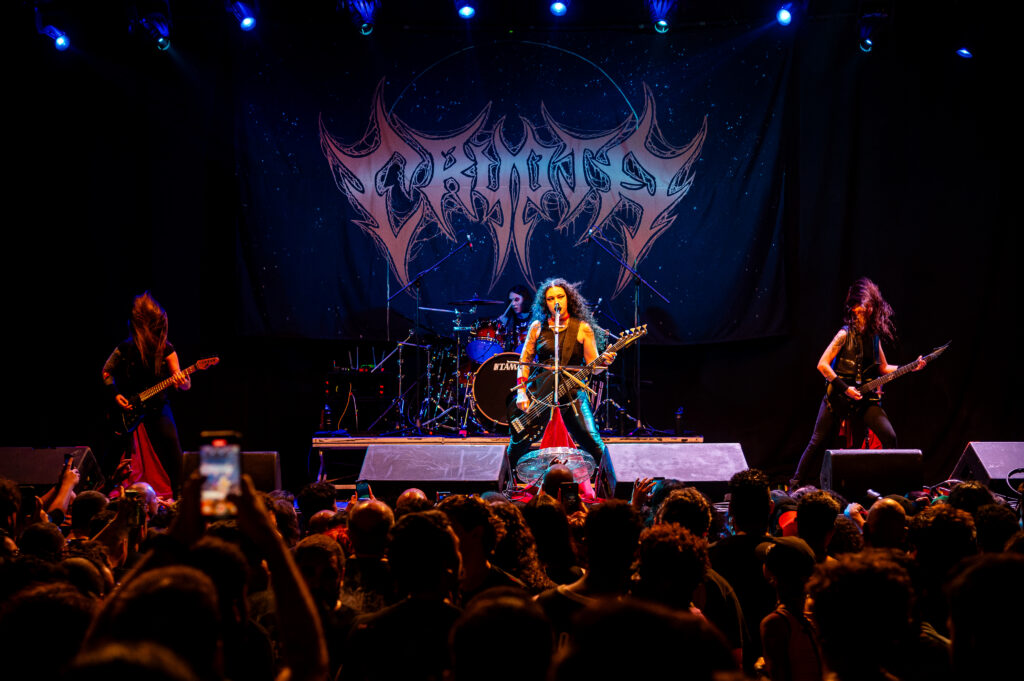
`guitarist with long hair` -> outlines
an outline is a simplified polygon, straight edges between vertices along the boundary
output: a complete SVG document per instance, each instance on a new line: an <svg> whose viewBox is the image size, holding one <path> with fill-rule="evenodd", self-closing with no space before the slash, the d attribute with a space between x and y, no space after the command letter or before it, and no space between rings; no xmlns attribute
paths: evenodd
<svg viewBox="0 0 1024 681"><path fill-rule="evenodd" d="M142 405L134 406L128 398L168 378L178 390L190 390L191 380L181 369L178 356L172 344L167 340L168 324L167 313L148 292L134 297L130 322L130 337L116 347L104 365L102 375L104 383L118 408L137 416L134 412L142 410L141 418L144 432L169 480L172 496L178 489L182 460L182 451L172 412L165 393L156 396ZM130 454L133 442L137 443L141 437L123 434L123 455ZM152 480L144 480L155 485Z"/></svg>
<svg viewBox="0 0 1024 681"><path fill-rule="evenodd" d="M830 385L821 403L811 438L802 455L790 485L794 487L815 482L820 471L826 446L836 435L844 415L852 425L857 421L873 431L887 450L897 446L896 434L878 398L863 395L858 388L868 377L893 373L900 368L887 362L881 343L883 338L891 342L894 338L893 309L883 298L877 285L865 276L854 282L848 290L844 306L844 323L820 358L816 367ZM925 367L925 360L919 356L912 367L915 372Z"/></svg>
<svg viewBox="0 0 1024 681"><path fill-rule="evenodd" d="M559 366L578 366L594 362L605 345L605 333L595 322L585 299L574 285L561 278L551 278L539 285L532 307L532 320L520 358L523 363L554 363L555 339L554 329L558 327L560 347ZM588 399L581 389L559 400L561 415L568 431L578 446L592 456L598 464L606 452ZM537 395L545 392L542 386L551 382L551 372L520 365L515 406L524 413L532 406L531 394ZM514 433L507 448L507 456L513 468L521 457L529 451L532 439L517 440ZM615 352L608 352L600 356L601 372L615 359ZM543 424L550 417L545 413Z"/></svg>

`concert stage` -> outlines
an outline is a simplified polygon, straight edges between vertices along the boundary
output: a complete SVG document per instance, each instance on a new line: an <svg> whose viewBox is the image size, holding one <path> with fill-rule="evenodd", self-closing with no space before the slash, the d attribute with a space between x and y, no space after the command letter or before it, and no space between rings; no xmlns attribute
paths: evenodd
<svg viewBox="0 0 1024 681"><path fill-rule="evenodd" d="M368 479L377 496L387 499L410 487L419 487L432 496L438 492L478 493L505 490L510 483L510 472L504 458L507 436L476 436L472 437L320 437L312 439L312 450L319 462L321 479L333 482L341 491L354 490L356 479ZM600 465L597 475L599 495L629 499L635 478L660 477L680 479L702 490L714 501L722 501L729 478L735 473L749 467L739 443L705 443L702 437L606 437L609 455Z"/></svg>

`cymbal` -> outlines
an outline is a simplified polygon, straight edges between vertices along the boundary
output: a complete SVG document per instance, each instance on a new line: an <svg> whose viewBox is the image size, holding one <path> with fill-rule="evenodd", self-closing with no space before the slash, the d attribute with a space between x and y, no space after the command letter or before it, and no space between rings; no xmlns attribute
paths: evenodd
<svg viewBox="0 0 1024 681"><path fill-rule="evenodd" d="M504 304L509 301L494 300L482 299L475 297L470 299L453 301L448 301L448 304L453 305L495 305Z"/></svg>

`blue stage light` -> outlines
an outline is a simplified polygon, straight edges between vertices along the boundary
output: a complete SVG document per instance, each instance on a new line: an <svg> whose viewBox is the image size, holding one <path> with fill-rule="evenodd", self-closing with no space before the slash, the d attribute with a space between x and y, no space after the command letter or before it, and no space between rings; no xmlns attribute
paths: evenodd
<svg viewBox="0 0 1024 681"><path fill-rule="evenodd" d="M467 2L462 2L458 4L458 13L461 18L465 19L469 19L474 16L476 11L474 6Z"/></svg>
<svg viewBox="0 0 1024 681"><path fill-rule="evenodd" d="M562 2L553 2L550 6L550 11L552 15L557 16L564 16L567 11L567 4Z"/></svg>
<svg viewBox="0 0 1024 681"><path fill-rule="evenodd" d="M666 19L662 19L655 22L655 28L656 32L661 33L666 33L669 29L669 23Z"/></svg>
<svg viewBox="0 0 1024 681"><path fill-rule="evenodd" d="M370 36L373 32L375 27L373 23L367 22L363 22L360 27L360 31L361 35L366 36Z"/></svg>
<svg viewBox="0 0 1024 681"><path fill-rule="evenodd" d="M869 37L865 37L860 40L859 45L859 49L863 52L868 53L872 51L874 45L873 40Z"/></svg>
<svg viewBox="0 0 1024 681"><path fill-rule="evenodd" d="M57 28L51 25L47 25L41 32L54 40L54 47L59 51L66 51L70 46L70 41L64 32Z"/></svg>
<svg viewBox="0 0 1024 681"><path fill-rule="evenodd" d="M783 26L789 26L792 20L791 4L787 3L779 8L776 15L777 22Z"/></svg>
<svg viewBox="0 0 1024 681"><path fill-rule="evenodd" d="M255 15L251 8L246 3L240 2L231 2L226 5L227 11L232 14L239 23L241 31L250 31L255 27L256 23Z"/></svg>
<svg viewBox="0 0 1024 681"><path fill-rule="evenodd" d="M956 52L957 56L966 59L970 59L974 56L972 52L969 48L965 47L960 47Z"/></svg>

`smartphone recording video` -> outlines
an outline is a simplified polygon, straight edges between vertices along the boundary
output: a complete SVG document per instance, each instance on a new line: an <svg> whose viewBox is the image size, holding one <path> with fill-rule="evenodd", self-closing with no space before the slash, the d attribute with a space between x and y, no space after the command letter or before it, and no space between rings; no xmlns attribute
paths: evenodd
<svg viewBox="0 0 1024 681"><path fill-rule="evenodd" d="M229 494L240 494L241 470L241 449L238 443L216 443L201 446L199 454L199 472L204 478L200 496L201 513L205 516L217 518L234 517L238 511L235 506L228 498Z"/></svg>
<svg viewBox="0 0 1024 681"><path fill-rule="evenodd" d="M356 481L356 495L358 500L365 501L370 499L370 487L368 481Z"/></svg>

